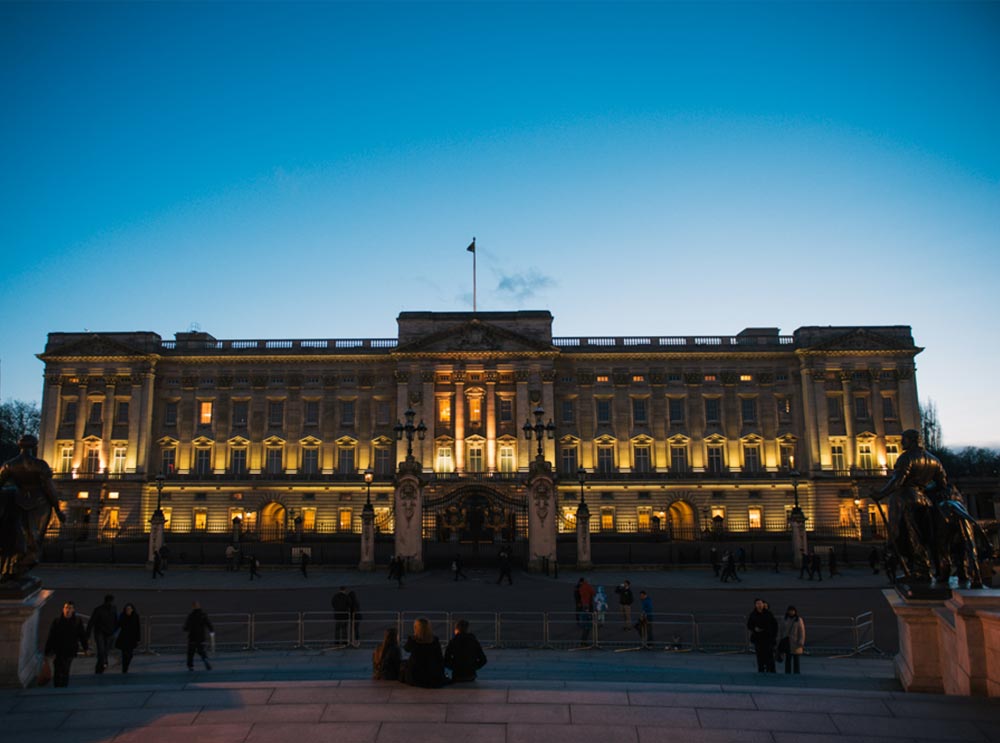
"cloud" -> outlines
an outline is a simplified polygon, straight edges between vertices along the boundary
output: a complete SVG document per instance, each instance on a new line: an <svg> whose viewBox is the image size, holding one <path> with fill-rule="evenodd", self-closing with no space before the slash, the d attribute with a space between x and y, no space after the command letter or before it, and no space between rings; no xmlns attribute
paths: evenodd
<svg viewBox="0 0 1000 743"><path fill-rule="evenodd" d="M555 280L538 272L537 269L530 269L526 272L523 272L501 276L497 287L497 291L520 301L535 297L538 292L556 285Z"/></svg>

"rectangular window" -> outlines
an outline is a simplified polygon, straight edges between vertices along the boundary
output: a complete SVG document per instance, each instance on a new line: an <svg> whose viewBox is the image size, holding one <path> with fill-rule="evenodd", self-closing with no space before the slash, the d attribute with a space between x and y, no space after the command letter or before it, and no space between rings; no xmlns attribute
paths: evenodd
<svg viewBox="0 0 1000 743"><path fill-rule="evenodd" d="M855 417L860 420L867 420L870 416L869 405L867 396L856 396L854 400L855 404Z"/></svg>
<svg viewBox="0 0 1000 743"><path fill-rule="evenodd" d="M763 525L762 508L754 506L748 508L748 525L751 530L757 530L761 529Z"/></svg>
<svg viewBox="0 0 1000 743"><path fill-rule="evenodd" d="M104 529L115 530L120 529L120 509L117 507L113 507L104 509L105 518Z"/></svg>
<svg viewBox="0 0 1000 743"><path fill-rule="evenodd" d="M283 449L280 447L269 447L266 449L265 462L265 470L267 474L280 474L283 470Z"/></svg>
<svg viewBox="0 0 1000 743"><path fill-rule="evenodd" d="M319 473L319 450L315 447L307 447L302 450L302 466L301 470L304 475L315 475Z"/></svg>
<svg viewBox="0 0 1000 743"><path fill-rule="evenodd" d="M858 465L861 470L874 470L874 465L872 453L872 446L869 444L860 444L858 447Z"/></svg>
<svg viewBox="0 0 1000 743"><path fill-rule="evenodd" d="M499 421L502 423L508 423L513 422L513 400L509 398L501 398L499 401Z"/></svg>
<svg viewBox="0 0 1000 743"><path fill-rule="evenodd" d="M885 420L896 420L896 410L895 401L892 396L882 396L882 415Z"/></svg>
<svg viewBox="0 0 1000 743"><path fill-rule="evenodd" d="M165 519L164 526L164 531L170 531L171 527L172 519L172 507L166 506L161 508L163 514Z"/></svg>
<svg viewBox="0 0 1000 743"><path fill-rule="evenodd" d="M193 527L194 531L207 531L207 510L202 508L196 508L193 512Z"/></svg>
<svg viewBox="0 0 1000 743"><path fill-rule="evenodd" d="M889 468L894 468L896 461L899 456L899 446L896 444L886 444L886 463Z"/></svg>
<svg viewBox="0 0 1000 743"><path fill-rule="evenodd" d="M439 397L437 400L437 412L438 422L442 424L450 425L451 421L451 401L450 397Z"/></svg>
<svg viewBox="0 0 1000 743"><path fill-rule="evenodd" d="M100 451L96 448L89 448L86 453L84 472L89 473L97 473L101 470L100 457Z"/></svg>
<svg viewBox="0 0 1000 743"><path fill-rule="evenodd" d="M470 445L468 449L468 459L467 470L470 472L483 472L485 468L484 469L483 449L481 445Z"/></svg>
<svg viewBox="0 0 1000 743"><path fill-rule="evenodd" d="M827 413L829 421L839 421L842 419L843 407L841 396L837 395L829 395L827 398Z"/></svg>
<svg viewBox="0 0 1000 743"><path fill-rule="evenodd" d="M723 472L724 464L724 454L722 445L712 445L707 447L707 471L714 474L719 474Z"/></svg>
<svg viewBox="0 0 1000 743"><path fill-rule="evenodd" d="M376 425L383 426L387 425L391 423L391 406L389 401L385 400L376 400L375 405L376 421ZM316 416L318 423L318 403L316 403L317 407Z"/></svg>
<svg viewBox="0 0 1000 743"><path fill-rule="evenodd" d="M482 398L477 396L468 398L468 413L470 426L476 427L482 424Z"/></svg>
<svg viewBox="0 0 1000 743"><path fill-rule="evenodd" d="M669 410L668 409L669 423L671 425L683 425L685 420L684 409L684 398L669 398L668 404Z"/></svg>
<svg viewBox="0 0 1000 743"><path fill-rule="evenodd" d="M634 457L633 470L638 473L647 473L651 472L651 448L648 446L636 446L634 449Z"/></svg>
<svg viewBox="0 0 1000 743"><path fill-rule="evenodd" d="M844 527L851 527L856 526L856 509L852 502L850 503L841 503L839 507L839 526Z"/></svg>
<svg viewBox="0 0 1000 743"><path fill-rule="evenodd" d="M792 470L794 461L794 447L783 445L779 447L780 463L780 468L783 470Z"/></svg>
<svg viewBox="0 0 1000 743"><path fill-rule="evenodd" d="M234 401L232 404L232 425L235 427L246 427L248 423L248 417L249 403L246 401Z"/></svg>
<svg viewBox="0 0 1000 743"><path fill-rule="evenodd" d="M610 473L614 471L614 447L611 445L602 445L598 447L597 455L597 469L599 473Z"/></svg>
<svg viewBox="0 0 1000 743"><path fill-rule="evenodd" d="M652 511L651 507L637 507L637 528L639 532L649 532L651 528L651 519Z"/></svg>
<svg viewBox="0 0 1000 743"><path fill-rule="evenodd" d="M355 423L355 402L352 400L342 400L340 403L340 421L342 426L353 426Z"/></svg>
<svg viewBox="0 0 1000 743"><path fill-rule="evenodd" d="M128 425L129 421L129 401L120 401L117 403L116 420L116 425Z"/></svg>
<svg viewBox="0 0 1000 743"><path fill-rule="evenodd" d="M576 530L576 506L563 506L562 530L565 532L571 532Z"/></svg>
<svg viewBox="0 0 1000 743"><path fill-rule="evenodd" d="M211 460L211 448L196 448L195 454L194 470L196 474L203 475L208 475L212 473Z"/></svg>
<svg viewBox="0 0 1000 743"><path fill-rule="evenodd" d="M247 448L235 448L230 451L230 473L234 475L245 475L247 472Z"/></svg>
<svg viewBox="0 0 1000 743"><path fill-rule="evenodd" d="M720 398L705 398L705 411L706 423L711 424L716 424L720 423Z"/></svg>
<svg viewBox="0 0 1000 743"><path fill-rule="evenodd" d="M122 474L125 472L126 456L126 447L114 447L112 453L112 465L111 472L115 474Z"/></svg>
<svg viewBox="0 0 1000 743"><path fill-rule="evenodd" d="M612 401L609 399L599 399L596 401L597 423L600 424L611 424L612 408Z"/></svg>
<svg viewBox="0 0 1000 743"><path fill-rule="evenodd" d="M837 444L833 444L831 447L831 460L832 468L836 471L841 471L846 470L846 468L843 445Z"/></svg>
<svg viewBox="0 0 1000 743"><path fill-rule="evenodd" d="M340 508L338 516L338 530L344 532L351 532L353 524L353 511L349 508Z"/></svg>
<svg viewBox="0 0 1000 743"><path fill-rule="evenodd" d="M161 474L168 476L172 474L176 471L176 449L171 447L161 449Z"/></svg>
<svg viewBox="0 0 1000 743"><path fill-rule="evenodd" d="M446 446L439 446L437 449L436 463L437 463L436 471L442 473L450 473L454 471L454 466L451 445Z"/></svg>
<svg viewBox="0 0 1000 743"><path fill-rule="evenodd" d="M723 520L725 519L725 506L711 506L710 511L710 518L714 521L718 519Z"/></svg>
<svg viewBox="0 0 1000 743"><path fill-rule="evenodd" d="M743 447L744 457L744 472L755 473L760 472L760 447L756 445L746 445Z"/></svg>
<svg viewBox="0 0 1000 743"><path fill-rule="evenodd" d="M503 473L511 473L516 471L515 454L515 450L513 446L501 446L499 449L499 471Z"/></svg>
<svg viewBox="0 0 1000 743"><path fill-rule="evenodd" d="M791 398L787 397L783 397L777 399L778 418L780 423L790 423L792 420L792 407Z"/></svg>
<svg viewBox="0 0 1000 743"><path fill-rule="evenodd" d="M573 424L575 421L575 400L570 399L561 401L561 422L564 424Z"/></svg>
<svg viewBox="0 0 1000 743"><path fill-rule="evenodd" d="M268 424L270 428L282 428L284 417L284 401L270 400L268 403Z"/></svg>
<svg viewBox="0 0 1000 743"><path fill-rule="evenodd" d="M73 424L76 422L77 412L77 401L66 401L63 408L62 424Z"/></svg>
<svg viewBox="0 0 1000 743"><path fill-rule="evenodd" d="M383 446L376 447L374 455L374 474L382 476L387 476L393 474L394 468L392 450L388 447Z"/></svg>
<svg viewBox="0 0 1000 743"><path fill-rule="evenodd" d="M645 425L648 421L648 402L646 398L633 398L632 403L633 425Z"/></svg>
<svg viewBox="0 0 1000 743"><path fill-rule="evenodd" d="M68 473L72 471L73 453L73 446L63 446L60 450L60 464L59 471L63 473Z"/></svg>
<svg viewBox="0 0 1000 743"><path fill-rule="evenodd" d="M743 424L746 425L756 424L757 420L757 402L756 398L741 398L741 413Z"/></svg>
<svg viewBox="0 0 1000 743"><path fill-rule="evenodd" d="M177 412L178 408L176 402L166 402L164 409L164 426L175 426L177 422Z"/></svg>
<svg viewBox="0 0 1000 743"><path fill-rule="evenodd" d="M316 527L316 508L302 508L302 526L304 531L311 532L315 531Z"/></svg>
<svg viewBox="0 0 1000 743"><path fill-rule="evenodd" d="M607 532L613 532L615 529L615 509L611 507L601 507L601 530Z"/></svg>
<svg viewBox="0 0 1000 743"><path fill-rule="evenodd" d="M342 447L338 449L338 473L343 474L353 474L355 471L355 451L353 447Z"/></svg>
<svg viewBox="0 0 1000 743"><path fill-rule="evenodd" d="M208 426L212 424L213 414L213 401L199 401L199 425L204 426Z"/></svg>
<svg viewBox="0 0 1000 743"><path fill-rule="evenodd" d="M95 401L90 403L90 408L88 422L90 424L100 424L103 420L103 404L99 401Z"/></svg>
<svg viewBox="0 0 1000 743"><path fill-rule="evenodd" d="M560 450L560 472L565 475L573 475L577 472L578 466L577 447L573 445L571 446L563 446Z"/></svg>
<svg viewBox="0 0 1000 743"><path fill-rule="evenodd" d="M688 467L687 446L673 445L670 448L670 468L672 472L676 472L683 473L688 471Z"/></svg>

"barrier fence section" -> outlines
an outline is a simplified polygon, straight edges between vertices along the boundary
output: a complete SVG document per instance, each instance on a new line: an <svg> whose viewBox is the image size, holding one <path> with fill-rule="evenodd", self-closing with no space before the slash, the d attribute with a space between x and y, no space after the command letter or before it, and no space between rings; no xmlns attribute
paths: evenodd
<svg viewBox="0 0 1000 743"><path fill-rule="evenodd" d="M603 619L595 612L456 612L436 611L360 612L353 617L339 618L333 611L240 613L211 615L217 651L297 649L316 651L337 650L352 647L374 647L382 642L386 628L395 628L402 645L412 632L413 622L418 617L428 618L443 647L451 637L455 622L464 618L485 648L541 648L570 650L584 648L629 649L643 646L643 636L637 622L625 628L619 614L608 612ZM745 615L654 614L652 624L645 630L646 645L658 649L712 653L751 651ZM819 655L855 654L874 649L874 615L869 611L854 617L806 617L807 652ZM187 614L149 616L144 620L141 649L149 653L183 652L188 644L183 627Z"/></svg>

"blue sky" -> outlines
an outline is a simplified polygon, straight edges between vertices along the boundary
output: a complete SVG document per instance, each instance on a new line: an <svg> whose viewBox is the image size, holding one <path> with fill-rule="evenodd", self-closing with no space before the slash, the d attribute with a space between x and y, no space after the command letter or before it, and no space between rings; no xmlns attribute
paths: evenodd
<svg viewBox="0 0 1000 743"><path fill-rule="evenodd" d="M195 323L220 338L392 337L400 310L471 310L471 236L477 236L479 309L551 309L555 334L733 334L747 326L909 324L925 352L917 358L920 396L936 401L947 444L1000 445L1000 402L990 373L1000 365L1000 291L1000 3L240 3L36 3L0 3L0 240L7 270L0 298L0 397L40 399L42 364L36 358L49 331L144 329L169 337Z"/></svg>

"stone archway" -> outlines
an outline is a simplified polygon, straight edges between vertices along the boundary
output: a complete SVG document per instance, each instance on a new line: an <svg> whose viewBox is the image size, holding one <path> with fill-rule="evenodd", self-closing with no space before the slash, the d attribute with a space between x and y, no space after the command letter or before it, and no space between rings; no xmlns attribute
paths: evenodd
<svg viewBox="0 0 1000 743"><path fill-rule="evenodd" d="M261 506L258 511L258 530L261 541L280 541L284 539L287 522L287 513L285 505L278 501L269 501Z"/></svg>
<svg viewBox="0 0 1000 743"><path fill-rule="evenodd" d="M492 562L501 547L513 551L513 556L518 557L527 543L528 531L527 503L524 497L517 494L479 485L464 485L424 499L423 508L423 540L425 560L431 563L449 563L457 553L469 561L486 560Z"/></svg>
<svg viewBox="0 0 1000 743"><path fill-rule="evenodd" d="M697 536L697 523L696 512L693 506L685 500L677 499L670 504L667 513L670 531L673 539L678 540L694 540Z"/></svg>

